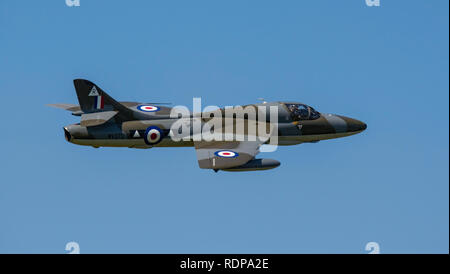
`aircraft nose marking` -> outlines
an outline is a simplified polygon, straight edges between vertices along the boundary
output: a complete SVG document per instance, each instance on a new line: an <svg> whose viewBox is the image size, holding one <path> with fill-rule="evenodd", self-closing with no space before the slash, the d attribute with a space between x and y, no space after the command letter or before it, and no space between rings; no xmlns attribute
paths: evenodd
<svg viewBox="0 0 450 274"><path fill-rule="evenodd" d="M324 116L326 120L330 123L337 133L347 132L347 123L341 118L335 115L329 114L325 114Z"/></svg>

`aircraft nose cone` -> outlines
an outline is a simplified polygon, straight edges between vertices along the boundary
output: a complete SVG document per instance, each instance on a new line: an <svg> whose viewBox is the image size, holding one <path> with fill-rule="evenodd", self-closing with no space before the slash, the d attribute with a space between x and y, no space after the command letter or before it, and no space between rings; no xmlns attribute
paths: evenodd
<svg viewBox="0 0 450 274"><path fill-rule="evenodd" d="M346 117L347 126L347 130L350 132L356 132L365 130L367 128L367 124L364 123L364 122L351 118Z"/></svg>
<svg viewBox="0 0 450 274"><path fill-rule="evenodd" d="M350 133L354 132L357 133L362 131L366 129L367 125L363 122L352 118L340 115L330 114L322 114L322 115L332 127L335 132L338 133Z"/></svg>
<svg viewBox="0 0 450 274"><path fill-rule="evenodd" d="M363 130L367 129L367 124L363 122L362 121L361 130Z"/></svg>

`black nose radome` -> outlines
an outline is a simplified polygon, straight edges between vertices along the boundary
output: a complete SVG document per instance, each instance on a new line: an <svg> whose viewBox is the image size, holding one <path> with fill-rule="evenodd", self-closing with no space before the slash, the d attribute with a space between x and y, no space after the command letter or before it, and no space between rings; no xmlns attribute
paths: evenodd
<svg viewBox="0 0 450 274"><path fill-rule="evenodd" d="M368 127L367 126L365 123L355 119L348 119L347 123L348 127L348 131L351 132L363 131L364 130Z"/></svg>
<svg viewBox="0 0 450 274"><path fill-rule="evenodd" d="M356 119L351 118L343 116L337 116L339 117L345 121L347 128L347 132L357 132L365 130L367 127L367 125L363 122Z"/></svg>
<svg viewBox="0 0 450 274"><path fill-rule="evenodd" d="M361 126L362 130L368 129L367 128L367 124L363 123L362 128Z"/></svg>

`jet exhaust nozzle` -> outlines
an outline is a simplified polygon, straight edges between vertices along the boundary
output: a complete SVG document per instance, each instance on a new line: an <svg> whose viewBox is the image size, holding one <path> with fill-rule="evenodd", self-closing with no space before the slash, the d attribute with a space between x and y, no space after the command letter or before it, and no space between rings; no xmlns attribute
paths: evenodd
<svg viewBox="0 0 450 274"><path fill-rule="evenodd" d="M89 133L88 132L87 127L82 126L78 124L73 124L64 127L63 126L65 138L68 142L72 142L76 139L81 139L89 137Z"/></svg>
<svg viewBox="0 0 450 274"><path fill-rule="evenodd" d="M66 141L70 142L72 138L71 134L70 133L66 127L62 128L64 129L64 134Z"/></svg>

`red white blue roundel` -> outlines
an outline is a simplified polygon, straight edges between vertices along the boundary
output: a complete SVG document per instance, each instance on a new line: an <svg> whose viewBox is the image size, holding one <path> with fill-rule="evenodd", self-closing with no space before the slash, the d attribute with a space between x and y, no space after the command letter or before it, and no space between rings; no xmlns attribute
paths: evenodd
<svg viewBox="0 0 450 274"><path fill-rule="evenodd" d="M240 155L236 152L228 150L222 150L220 151L216 151L214 154L219 157L228 158L234 158Z"/></svg>
<svg viewBox="0 0 450 274"><path fill-rule="evenodd" d="M148 105L140 105L136 107L138 108L137 109L144 112L155 112L160 110L160 108L156 106Z"/></svg>
<svg viewBox="0 0 450 274"><path fill-rule="evenodd" d="M144 135L144 140L147 145L154 145L158 143L162 140L163 136L163 133L161 129L155 126L150 126L146 131Z"/></svg>

